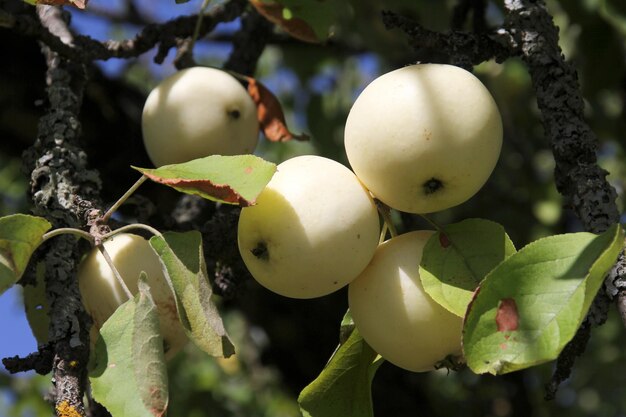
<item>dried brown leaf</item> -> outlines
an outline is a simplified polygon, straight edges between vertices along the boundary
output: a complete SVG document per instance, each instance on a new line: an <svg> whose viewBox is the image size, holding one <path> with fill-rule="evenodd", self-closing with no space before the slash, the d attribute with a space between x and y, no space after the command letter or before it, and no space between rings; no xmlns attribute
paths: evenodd
<svg viewBox="0 0 626 417"><path fill-rule="evenodd" d="M311 26L304 20L300 18L294 17L287 19L283 18L283 13L284 5L277 3L270 3L259 0L250 0L250 3L255 7L257 11L267 19L280 27L291 36L300 40L311 43L320 43L320 40Z"/></svg>
<svg viewBox="0 0 626 417"><path fill-rule="evenodd" d="M261 129L268 140L275 142L282 142L292 140L307 140L310 138L305 134L294 134L287 127L282 106L274 94L261 83L250 77L245 77L248 84L248 92L257 107L257 116Z"/></svg>

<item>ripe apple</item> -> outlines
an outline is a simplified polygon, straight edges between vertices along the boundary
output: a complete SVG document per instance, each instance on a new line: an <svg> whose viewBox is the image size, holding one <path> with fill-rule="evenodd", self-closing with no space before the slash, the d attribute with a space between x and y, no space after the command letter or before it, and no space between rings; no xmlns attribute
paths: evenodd
<svg viewBox="0 0 626 417"><path fill-rule="evenodd" d="M358 97L350 111L345 126L345 147L348 159L355 173L374 196L392 208L411 213L428 213L442 210L462 203L474 195L485 183L496 165L502 145L502 122L496 103L484 85L470 72L455 66L439 64L416 64L384 74L370 83Z"/></svg>
<svg viewBox="0 0 626 417"><path fill-rule="evenodd" d="M102 243L122 278L133 295L138 294L138 283L141 271L145 271L152 296L155 302L160 322L160 328L164 343L164 351L168 359L184 347L188 340L178 316L174 295L164 275L159 258L147 241L142 237L134 234L120 233ZM85 309L92 317L94 324L91 333L91 344L95 344L98 331L119 306L128 300L126 295L104 257L97 248L93 248L81 262L78 272L79 287Z"/></svg>
<svg viewBox="0 0 626 417"><path fill-rule="evenodd" d="M436 365L450 356L461 355L462 319L451 313L428 296L423 289L419 275L419 266L424 246L433 233L432 231L415 231L392 238L379 246L370 264L349 286L349 306L355 325L366 342L385 359L398 366L411 371L422 372L435 369Z"/></svg>
<svg viewBox="0 0 626 417"><path fill-rule="evenodd" d="M202 67L192 67L178 72L164 80L151 91L145 103L142 116L142 127L144 144L148 154L155 166L179 163L215 154L226 155L234 155L252 153L256 147L259 131L256 106L243 86L231 75L218 69Z"/></svg>
<svg viewBox="0 0 626 417"><path fill-rule="evenodd" d="M358 275L368 264L378 243L380 226L377 210L369 193L350 170L336 161L322 157L309 155L296 157L279 164L276 173L257 199L257 204L242 209L238 227L238 244L241 255L252 276L263 286L279 294L294 298L311 298L323 296L342 288Z"/></svg>

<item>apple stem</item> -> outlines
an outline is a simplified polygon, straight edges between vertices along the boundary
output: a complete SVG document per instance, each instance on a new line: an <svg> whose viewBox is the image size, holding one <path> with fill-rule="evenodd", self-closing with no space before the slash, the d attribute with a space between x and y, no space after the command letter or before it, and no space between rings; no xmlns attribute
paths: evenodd
<svg viewBox="0 0 626 417"><path fill-rule="evenodd" d="M83 238L90 241L93 245L94 241L94 237L87 232L79 229L71 228L59 228L44 234L42 238L42 242L46 241L54 237L65 234L70 234L80 238Z"/></svg>
<svg viewBox="0 0 626 417"><path fill-rule="evenodd" d="M140 223L135 223L133 224L126 225L107 233L102 236L102 240L105 240L120 233L126 232L133 229L142 229L147 231L156 236L162 237L162 233L158 230L148 225Z"/></svg>
<svg viewBox="0 0 626 417"><path fill-rule="evenodd" d="M148 178L143 174L142 177L121 197L113 204L103 216L100 223L106 224L114 212L137 190Z"/></svg>
<svg viewBox="0 0 626 417"><path fill-rule="evenodd" d="M397 236L397 231L393 222L391 218L391 208L379 200L375 200L376 206L378 210L384 221L383 228L381 236L381 241L384 241L385 236L387 231L388 230L392 238Z"/></svg>
<svg viewBox="0 0 626 417"><path fill-rule="evenodd" d="M103 256L105 260L113 272L116 279L125 293L129 299L133 299L133 295L127 286L116 267L113 262L109 254L106 250L102 244L97 246L97 247Z"/></svg>
<svg viewBox="0 0 626 417"><path fill-rule="evenodd" d="M193 34L189 43L189 51L193 52L193 48L196 41L198 39L201 27L205 12L212 0L204 0L201 6L196 23Z"/></svg>
<svg viewBox="0 0 626 417"><path fill-rule="evenodd" d="M435 228L438 232L445 233L442 227L439 225L434 221L425 215L423 214L419 214L420 218L421 217L428 223Z"/></svg>
<svg viewBox="0 0 626 417"><path fill-rule="evenodd" d="M381 244L385 241L387 232L388 232L388 227L386 221L382 223L383 224L379 240L379 244Z"/></svg>

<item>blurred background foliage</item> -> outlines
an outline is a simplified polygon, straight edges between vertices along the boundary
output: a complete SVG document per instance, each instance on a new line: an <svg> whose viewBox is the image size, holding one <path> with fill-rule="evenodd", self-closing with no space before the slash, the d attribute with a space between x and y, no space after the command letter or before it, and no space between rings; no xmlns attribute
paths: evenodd
<svg viewBox="0 0 626 417"><path fill-rule="evenodd" d="M300 390L317 376L337 344L339 323L347 306L345 291L317 300L288 300L270 293L249 281L242 295L233 300L220 300L227 326L239 349L235 359L213 360L190 346L171 363L171 415L191 417L234 416L299 416L295 400ZM292 130L311 134L311 142L275 144L262 139L256 153L276 163L298 154L319 154L347 163L342 144L344 122L353 101L366 84L383 72L418 61L443 61L437 51L412 51L401 32L384 30L378 14L382 8L399 12L434 30L449 30L455 1L423 0L351 0L351 15L338 22L328 45L310 45L277 35L262 55L255 75L280 97ZM626 417L626 339L618 315L612 311L608 322L594 333L586 353L577 363L572 377L561 387L554 401L544 401L544 386L551 376L552 363L501 377L477 376L467 371L418 374L406 372L385 363L372 383L376 416L571 416ZM500 162L487 185L467 203L431 217L441 225L474 216L490 219L503 224L518 248L542 236L580 230L580 225L556 191L553 180L553 158L545 138L528 73L520 59L510 59L503 64L485 62L474 69L493 94L504 118L505 140ZM561 31L561 46L568 61L578 70L587 119L600 141L599 160L617 191L620 211L624 213L626 176L625 142L626 122L626 3L622 0L593 0L567 1L547 0L547 5ZM96 62L85 95L82 117L84 146L92 166L101 171L104 199L112 202L136 180L128 165L150 166L141 142L140 115L147 92L161 79L174 71L171 54L163 65L153 64L154 50L136 59ZM0 77L0 215L28 211L27 190L28 174L21 171L20 154L33 142L44 99L44 64L36 43L2 31ZM73 11L73 29L102 40L130 38L148 22L164 21L176 15L198 12L200 0L176 6L173 0L92 0L87 11ZM45 399L49 377L0 374L0 416L50 416ZM222 66L230 51L233 32L239 28L238 22L221 25L196 47L196 59L201 65ZM139 191L164 211L174 206L177 194L148 184ZM394 214L400 232L428 226L419 217ZM496 28L503 20L502 2L488 2L486 14L488 25ZM3 335L0 344L11 346L11 338Z"/></svg>

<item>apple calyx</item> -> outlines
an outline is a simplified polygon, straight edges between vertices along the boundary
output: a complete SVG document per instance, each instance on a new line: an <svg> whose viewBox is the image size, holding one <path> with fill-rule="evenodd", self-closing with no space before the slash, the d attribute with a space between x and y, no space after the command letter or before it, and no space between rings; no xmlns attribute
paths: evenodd
<svg viewBox="0 0 626 417"><path fill-rule="evenodd" d="M433 194L443 189L444 187L444 183L440 180L436 178L433 177L427 181L423 184L424 194L427 195Z"/></svg>
<svg viewBox="0 0 626 417"><path fill-rule="evenodd" d="M255 248L251 250L251 253L257 258L261 260L268 261L270 258L269 252L267 246L264 242L259 242Z"/></svg>

